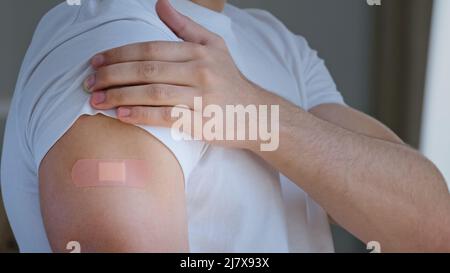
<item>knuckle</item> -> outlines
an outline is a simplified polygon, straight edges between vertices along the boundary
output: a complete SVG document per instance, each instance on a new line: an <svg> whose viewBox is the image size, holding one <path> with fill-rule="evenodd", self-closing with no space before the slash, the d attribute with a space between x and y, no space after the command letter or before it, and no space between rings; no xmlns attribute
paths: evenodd
<svg viewBox="0 0 450 273"><path fill-rule="evenodd" d="M172 121L172 108L168 107L165 107L161 109L161 117L164 122L168 123Z"/></svg>
<svg viewBox="0 0 450 273"><path fill-rule="evenodd" d="M156 47L152 42L149 42L142 44L142 49L145 55L150 58L155 55Z"/></svg>
<svg viewBox="0 0 450 273"><path fill-rule="evenodd" d="M158 69L158 66L153 62L142 62L138 67L138 74L145 78L149 78L153 76L157 73Z"/></svg>
<svg viewBox="0 0 450 273"><path fill-rule="evenodd" d="M150 123L152 121L153 117L152 111L148 108L143 108L142 106L141 110L142 108L142 118L145 123Z"/></svg>
<svg viewBox="0 0 450 273"><path fill-rule="evenodd" d="M164 100L167 96L165 88L160 85L150 85L146 90L146 94L149 100L152 101L159 101Z"/></svg>
<svg viewBox="0 0 450 273"><path fill-rule="evenodd" d="M194 45L193 47L193 51L195 55L196 56L200 58L206 58L208 56L208 52L206 47L202 45Z"/></svg>
<svg viewBox="0 0 450 273"><path fill-rule="evenodd" d="M137 107L135 108L134 109L134 113L137 119L142 122L144 121L148 121L150 117L149 111L147 111L142 107Z"/></svg>
<svg viewBox="0 0 450 273"><path fill-rule="evenodd" d="M211 69L210 69L209 65L205 63L202 63L198 65L197 70L199 80L201 84L210 85L213 81L214 76Z"/></svg>
<svg viewBox="0 0 450 273"><path fill-rule="evenodd" d="M107 92L107 101L114 104L119 104L119 105L125 102L125 100L126 96L125 96L123 91L118 89L114 89Z"/></svg>

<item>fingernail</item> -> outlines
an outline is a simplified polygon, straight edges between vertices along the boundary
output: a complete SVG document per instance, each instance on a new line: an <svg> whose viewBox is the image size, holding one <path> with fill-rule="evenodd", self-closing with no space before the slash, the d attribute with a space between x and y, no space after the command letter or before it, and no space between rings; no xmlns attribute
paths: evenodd
<svg viewBox="0 0 450 273"><path fill-rule="evenodd" d="M104 64L105 60L105 59L104 55L100 54L99 54L95 56L94 56L91 61L92 66L95 68L100 66Z"/></svg>
<svg viewBox="0 0 450 273"><path fill-rule="evenodd" d="M85 91L89 92L93 91L91 90L93 86L94 86L96 82L96 78L94 74L92 75L91 75L86 79L84 83L84 87Z"/></svg>
<svg viewBox="0 0 450 273"><path fill-rule="evenodd" d="M94 92L92 96L92 100L93 104L97 105L100 104L104 103L106 100L106 93L103 91L97 91L99 92Z"/></svg>
<svg viewBox="0 0 450 273"><path fill-rule="evenodd" d="M131 110L128 108L119 108L117 112L118 117L122 118L129 117L131 114Z"/></svg>

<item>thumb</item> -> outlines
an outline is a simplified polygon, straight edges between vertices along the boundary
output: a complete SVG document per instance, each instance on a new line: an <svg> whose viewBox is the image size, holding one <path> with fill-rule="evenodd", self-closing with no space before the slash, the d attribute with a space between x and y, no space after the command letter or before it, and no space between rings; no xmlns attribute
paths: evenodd
<svg viewBox="0 0 450 273"><path fill-rule="evenodd" d="M156 4L156 10L158 15L163 22L180 38L185 41L204 45L208 44L215 45L213 44L219 45L220 40L219 36L209 31L200 25L196 23L189 18L185 16L180 13L170 4L168 0L159 0Z"/></svg>

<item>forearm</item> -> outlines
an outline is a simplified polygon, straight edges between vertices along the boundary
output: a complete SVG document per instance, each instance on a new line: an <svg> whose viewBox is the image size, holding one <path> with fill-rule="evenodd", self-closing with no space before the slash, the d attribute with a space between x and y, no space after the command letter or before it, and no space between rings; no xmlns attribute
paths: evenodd
<svg viewBox="0 0 450 273"><path fill-rule="evenodd" d="M279 98L270 97L270 101L276 100L280 105L280 148L273 152L261 152L257 149L251 149L293 181L324 207L327 212L340 224L364 241L378 240L386 250L450 250L449 239L450 212L448 191L441 175L435 166L418 153L404 145L391 142L350 131L320 119Z"/></svg>

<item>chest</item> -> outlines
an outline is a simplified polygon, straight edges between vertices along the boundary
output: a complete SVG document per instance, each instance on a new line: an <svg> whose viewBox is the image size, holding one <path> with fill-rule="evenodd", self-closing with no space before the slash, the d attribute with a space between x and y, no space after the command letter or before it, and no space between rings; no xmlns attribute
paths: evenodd
<svg viewBox="0 0 450 273"><path fill-rule="evenodd" d="M230 38L226 40L230 51L236 64L240 70L250 81L275 94L286 99L295 104L302 107L304 103L302 96L302 88L299 82L300 75L294 75L285 59L286 53L278 48L262 43L258 40L250 37L246 37L245 33L240 34L235 34Z"/></svg>

